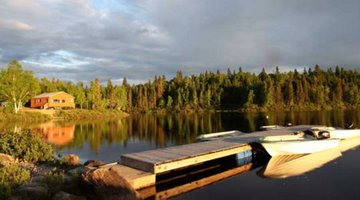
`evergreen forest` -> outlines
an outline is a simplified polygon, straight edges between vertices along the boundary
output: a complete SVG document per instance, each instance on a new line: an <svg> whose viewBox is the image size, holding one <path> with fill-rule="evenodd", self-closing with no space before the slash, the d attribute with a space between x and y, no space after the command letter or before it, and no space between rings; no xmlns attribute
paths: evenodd
<svg viewBox="0 0 360 200"><path fill-rule="evenodd" d="M124 77L122 85L114 85L110 78L105 85L100 84L100 80L96 78L88 84L81 82L74 83L62 81L56 78L51 79L34 77L27 100L31 97L41 93L61 91L65 91L75 97L76 107L83 109L114 109L131 112L178 111L234 110L241 111L299 110L313 110L343 108L358 108L360 104L360 73L355 70L348 70L339 67L323 69L318 64L312 68L304 69L301 73L296 70L281 73L277 66L275 72L266 72L264 68L259 74L245 72L240 68L234 72L228 69L226 73L216 72L207 72L196 75L184 76L181 71L177 71L176 76L168 81L164 75L155 76L154 79L143 84L130 85ZM6 71L15 68L21 73L25 72L28 74L33 72L24 71L20 63L16 61L9 62L8 69L2 69L0 76L2 99L6 99L5 90L7 86L3 80L6 75Z"/></svg>

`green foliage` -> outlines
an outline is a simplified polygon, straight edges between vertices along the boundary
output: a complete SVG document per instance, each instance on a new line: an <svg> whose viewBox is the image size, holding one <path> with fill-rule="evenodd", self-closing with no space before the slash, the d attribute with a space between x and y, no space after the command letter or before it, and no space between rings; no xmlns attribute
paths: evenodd
<svg viewBox="0 0 360 200"><path fill-rule="evenodd" d="M59 170L55 171L52 171L46 174L42 182L42 185L46 186L48 189L48 196L50 197L56 193L57 192L61 190L64 186L65 181L63 172Z"/></svg>
<svg viewBox="0 0 360 200"><path fill-rule="evenodd" d="M74 95L75 98L75 102L82 110L84 103L88 102L87 101L84 89L83 90L83 85L80 81L76 86L75 92Z"/></svg>
<svg viewBox="0 0 360 200"><path fill-rule="evenodd" d="M8 107L16 111L33 95L43 92L65 91L75 96L76 107L97 110L118 110L130 112L139 112L160 111L164 110L175 111L227 110L254 111L289 110L317 110L333 108L360 108L360 73L352 70L346 70L337 66L334 70L330 68L325 71L318 65L313 68L304 69L302 73L296 71L281 72L277 66L274 73L267 73L264 68L259 74L244 72L240 67L238 71L227 70L227 73L215 72L217 73L207 72L198 75L184 76L181 71L177 71L175 77L170 80L166 80L165 76L156 76L153 81L148 81L147 83L129 86L125 77L122 85L114 85L109 78L107 86L102 86L99 79L92 80L89 87L80 82L75 85L70 82L63 82L57 79L49 80L45 78L41 79L40 85L41 91L39 91L38 81L30 71L24 71L18 61L13 61L8 64L8 68L0 71L0 98L9 101ZM85 118L82 113L60 113L60 115L70 119ZM88 118L102 115L91 113L86 113L92 115Z"/></svg>
<svg viewBox="0 0 360 200"><path fill-rule="evenodd" d="M29 131L23 131L21 132L8 132L1 134L0 141L0 152L7 154L20 159L23 159L30 162L48 161L53 159L53 149L51 145L44 142L39 136L34 134Z"/></svg>
<svg viewBox="0 0 360 200"><path fill-rule="evenodd" d="M6 166L0 167L0 199L6 199L10 197L13 190L16 187L23 183L27 182L30 178L30 172L27 170L19 168L17 165L10 165Z"/></svg>
<svg viewBox="0 0 360 200"><path fill-rule="evenodd" d="M100 80L96 78L94 81L91 81L90 86L91 84L90 89L88 93L88 97L89 101L91 104L91 108L95 110L101 109L102 107L102 103L101 86L99 81Z"/></svg>
<svg viewBox="0 0 360 200"><path fill-rule="evenodd" d="M117 108L119 110L125 111L128 105L128 102L126 88L125 86L116 86L115 89L115 108Z"/></svg>
<svg viewBox="0 0 360 200"><path fill-rule="evenodd" d="M10 105L14 108L14 112L17 113L26 101L30 99L30 97L35 96L36 93L40 91L39 81L34 77L32 72L23 70L21 65L18 61L14 60L9 63L7 68L0 71L0 97L9 102Z"/></svg>

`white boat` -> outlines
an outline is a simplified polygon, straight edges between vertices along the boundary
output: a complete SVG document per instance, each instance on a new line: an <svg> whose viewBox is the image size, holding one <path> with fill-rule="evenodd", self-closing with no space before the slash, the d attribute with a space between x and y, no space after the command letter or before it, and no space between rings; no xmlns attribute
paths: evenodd
<svg viewBox="0 0 360 200"><path fill-rule="evenodd" d="M215 138L218 138L229 137L237 135L242 134L242 132L237 130L233 130L231 131L217 132L213 133L203 134L200 135L195 139L200 140L207 140Z"/></svg>
<svg viewBox="0 0 360 200"><path fill-rule="evenodd" d="M268 125L264 126L260 126L260 130L271 130L284 128L282 126L276 125Z"/></svg>
<svg viewBox="0 0 360 200"><path fill-rule="evenodd" d="M287 135L283 135L269 136L260 137L259 140L262 142L281 142L286 141L303 140L304 138L304 136L299 134L291 134Z"/></svg>
<svg viewBox="0 0 360 200"><path fill-rule="evenodd" d="M334 129L336 130L331 130L329 131L330 135L330 138L347 139L349 138L360 137L360 129Z"/></svg>
<svg viewBox="0 0 360 200"><path fill-rule="evenodd" d="M344 152L350 150L355 149L360 147L360 137L350 137L352 138L345 139L341 139L340 141L339 148L341 152Z"/></svg>
<svg viewBox="0 0 360 200"><path fill-rule="evenodd" d="M337 129L325 126L303 125L287 127L283 127L275 125L261 127L267 131L259 131L248 134L237 131L229 131L205 134L201 135L196 139L201 140L216 140L220 139L229 142L237 142L242 143L246 142L251 143L255 142L260 143L271 156L297 154L307 154L325 150L328 149L337 147L339 144L339 140L360 136L360 129Z"/></svg>
<svg viewBox="0 0 360 200"><path fill-rule="evenodd" d="M321 151L337 147L339 143L339 139L326 139L320 140L309 138L311 139L307 138L304 137L303 139L293 140L281 141L265 142L261 142L261 144L265 149L271 156L287 155L296 154L307 154Z"/></svg>
<svg viewBox="0 0 360 200"><path fill-rule="evenodd" d="M319 139L329 138L336 139L346 139L356 137L360 137L360 129L337 129L333 127L321 126L315 126L311 127L305 128L296 131L293 133L281 135L273 136L272 135L260 138L261 140L266 141L283 141L297 139L295 138L300 137L303 135L313 136ZM270 127L278 127L275 129L281 129L281 127L276 125L268 126Z"/></svg>

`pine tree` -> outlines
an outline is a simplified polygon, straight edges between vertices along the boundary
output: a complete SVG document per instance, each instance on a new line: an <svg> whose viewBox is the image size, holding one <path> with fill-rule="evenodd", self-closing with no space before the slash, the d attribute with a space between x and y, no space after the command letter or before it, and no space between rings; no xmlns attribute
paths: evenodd
<svg viewBox="0 0 360 200"><path fill-rule="evenodd" d="M107 83L106 92L106 97L108 101L108 103L107 107L111 109L114 109L116 107L115 94L114 86L113 85L111 79L109 79Z"/></svg>
<svg viewBox="0 0 360 200"><path fill-rule="evenodd" d="M93 81L91 81L90 86L89 95L88 97L91 104L91 108L95 110L103 108L102 107L102 101L101 90L101 86L98 78L97 78Z"/></svg>

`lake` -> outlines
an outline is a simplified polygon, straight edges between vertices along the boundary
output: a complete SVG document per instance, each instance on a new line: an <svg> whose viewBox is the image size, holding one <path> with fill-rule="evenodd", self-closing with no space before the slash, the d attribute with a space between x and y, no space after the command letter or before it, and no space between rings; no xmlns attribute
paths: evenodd
<svg viewBox="0 0 360 200"><path fill-rule="evenodd" d="M99 121L71 122L50 122L42 124L0 124L0 129L23 129L28 128L41 135L48 142L54 144L57 150L57 154L62 155L72 153L79 155L82 162L93 159L111 162L119 161L122 154L196 142L197 135L205 133L232 130L239 130L246 133L258 130L260 126L273 124L284 125L290 122L294 125L305 124L313 124L340 127L345 127L347 123L352 122L360 126L360 111L344 111L298 112L272 113L250 113L250 114L227 112L180 114L145 114L133 115L124 119ZM276 162L268 158L246 162L243 164L251 164L250 168L241 173L217 182L208 186L188 192L174 198L181 199L243 199L258 199L262 198L283 199L360 199L360 150L354 145L348 151L338 152L322 155L288 159L286 166L295 169L308 162L329 158L313 169L285 178L279 178L280 175L265 176L264 171L269 170L271 163ZM275 168L276 173L282 171Z"/></svg>

